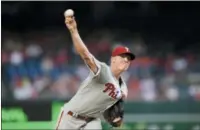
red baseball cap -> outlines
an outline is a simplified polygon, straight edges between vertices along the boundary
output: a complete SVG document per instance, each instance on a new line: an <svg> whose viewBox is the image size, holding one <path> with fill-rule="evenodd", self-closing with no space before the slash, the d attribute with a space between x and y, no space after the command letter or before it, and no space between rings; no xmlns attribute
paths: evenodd
<svg viewBox="0 0 200 130"><path fill-rule="evenodd" d="M135 55L130 51L128 47L122 46L117 46L117 47L113 49L112 54L112 56L117 56L122 54L126 54L130 55L132 61L133 60L135 59Z"/></svg>

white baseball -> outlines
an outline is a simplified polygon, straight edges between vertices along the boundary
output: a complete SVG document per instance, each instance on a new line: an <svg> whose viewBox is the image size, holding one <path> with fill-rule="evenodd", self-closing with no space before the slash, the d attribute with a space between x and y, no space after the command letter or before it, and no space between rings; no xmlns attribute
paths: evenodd
<svg viewBox="0 0 200 130"><path fill-rule="evenodd" d="M64 14L65 17L69 16L73 16L74 15L74 11L71 9L69 9L65 11Z"/></svg>

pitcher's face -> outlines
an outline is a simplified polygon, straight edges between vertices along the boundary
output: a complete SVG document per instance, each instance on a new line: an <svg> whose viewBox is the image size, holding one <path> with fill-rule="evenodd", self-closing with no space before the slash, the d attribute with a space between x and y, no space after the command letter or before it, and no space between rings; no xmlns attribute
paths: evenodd
<svg viewBox="0 0 200 130"><path fill-rule="evenodd" d="M129 67L131 62L131 58L130 55L126 54L121 54L121 55L113 57L112 62L116 69L122 71L122 72L127 70Z"/></svg>

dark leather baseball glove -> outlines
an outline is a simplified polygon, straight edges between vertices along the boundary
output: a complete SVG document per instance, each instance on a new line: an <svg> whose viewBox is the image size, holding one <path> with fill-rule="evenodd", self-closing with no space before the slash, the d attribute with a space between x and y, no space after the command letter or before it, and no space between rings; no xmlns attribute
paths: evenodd
<svg viewBox="0 0 200 130"><path fill-rule="evenodd" d="M118 101L112 106L103 113L104 118L108 123L114 127L120 127L122 123L124 114L124 106L123 99L121 99Z"/></svg>

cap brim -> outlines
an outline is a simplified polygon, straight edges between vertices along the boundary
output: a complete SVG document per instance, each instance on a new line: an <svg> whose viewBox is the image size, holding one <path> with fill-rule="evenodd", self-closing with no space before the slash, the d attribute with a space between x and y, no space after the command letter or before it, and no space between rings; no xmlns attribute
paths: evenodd
<svg viewBox="0 0 200 130"><path fill-rule="evenodd" d="M131 60L134 60L135 59L135 55L134 54L130 52L127 52L122 54L128 54L131 58Z"/></svg>

